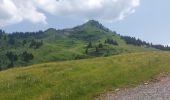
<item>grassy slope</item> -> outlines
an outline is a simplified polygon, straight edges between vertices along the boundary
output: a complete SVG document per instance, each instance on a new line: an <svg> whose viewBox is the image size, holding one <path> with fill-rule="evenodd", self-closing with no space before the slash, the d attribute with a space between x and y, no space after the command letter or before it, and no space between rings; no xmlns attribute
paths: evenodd
<svg viewBox="0 0 170 100"><path fill-rule="evenodd" d="M130 86L134 86L145 80L152 78L153 76L162 72L170 72L170 52L141 52L139 53L124 54L110 57L103 57L92 59L72 61L68 61L35 65L29 67L21 68L15 68L8 70L0 72L0 100L87 100L91 99L96 95L106 90Z"/></svg>
<svg viewBox="0 0 170 100"><path fill-rule="evenodd" d="M37 64L42 63L54 61L68 60L72 60L75 59L80 56L82 58L89 58L101 56L110 55L133 52L131 53L137 52L152 51L157 49L139 47L126 44L124 40L120 38L120 36L110 31L105 29L100 23L96 22L90 22L90 21L86 23L77 27L69 29L57 30L52 28L47 30L40 36L42 38L37 38L33 36L27 37L26 40L30 40L32 39L39 40L43 40L43 45L38 49L29 48L29 43L28 43L24 46L20 44L21 45L17 47L18 43L13 47L9 46L5 40L0 41L4 45L0 45L0 67L4 68L5 70L6 66L10 64L10 62L5 55L7 51L11 51L19 55L23 52L26 51L33 54L34 55L34 59L29 62L25 62L20 59L14 63L15 65L16 66ZM100 40L104 46L104 41L109 38L111 38L116 41L117 41L119 45L117 46L107 44L99 53L96 53L95 47L98 46ZM85 46L91 41L93 45L93 49L89 49L89 54L85 54L86 49ZM23 41L23 38L17 38L16 41L19 42Z"/></svg>
<svg viewBox="0 0 170 100"><path fill-rule="evenodd" d="M91 57L91 55L86 55L85 52L85 45L89 43L89 41L83 40L84 37L79 39L77 38L72 38L75 37L81 37L80 33L86 36L94 35L95 39L99 33L101 37L99 37L95 40L96 39L92 40L92 42L93 46L97 45L99 42L98 43L99 39L103 45L104 43L104 41L108 38L112 38L112 39L117 41L119 45L117 46L109 45L109 47L117 50L118 51L124 50L123 51L119 53L139 52L152 51L160 51L152 48L147 48L136 46L126 44L125 41L120 38L121 37L117 35L113 35L113 33L109 32L97 32L99 31L103 31L93 26L85 25L84 27L80 27L83 29L76 29L79 30L85 30L88 32L84 33L77 32L75 33L71 33L76 35L69 37L67 36L63 38L56 39L54 35L56 34L55 31L48 30L46 34L50 36L50 37L45 38L44 43L44 44L40 49L34 50L29 50L34 54L35 58L32 62L35 64L38 63L53 61L67 60L71 60L74 59L74 55L85 55ZM94 51L93 52L96 50L93 47ZM62 34L64 33L60 33L58 34ZM74 31L76 30L75 28Z"/></svg>

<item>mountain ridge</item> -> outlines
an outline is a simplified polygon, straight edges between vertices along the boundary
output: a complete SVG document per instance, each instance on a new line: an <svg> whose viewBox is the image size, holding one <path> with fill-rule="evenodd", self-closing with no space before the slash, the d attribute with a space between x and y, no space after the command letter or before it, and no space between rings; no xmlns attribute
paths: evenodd
<svg viewBox="0 0 170 100"><path fill-rule="evenodd" d="M116 55L124 53L134 52L153 51L157 50L158 49L153 49L148 43L148 48L144 47L143 45L147 44L147 43L137 40L133 38L132 39L128 37L123 37L105 27L100 23L97 21L93 20L89 20L89 21L81 25L71 28L58 30L53 28L50 28L44 31L32 32L15 32L12 34L5 34L5 32L4 31L0 31L0 43L3 45L0 45L0 57L3 59L0 59L0 68L1 70L13 67L14 66L24 66L34 64L47 62L52 61L74 60L77 59L84 59L96 57L107 56ZM12 56L12 58L17 58L15 59L11 59Z"/></svg>

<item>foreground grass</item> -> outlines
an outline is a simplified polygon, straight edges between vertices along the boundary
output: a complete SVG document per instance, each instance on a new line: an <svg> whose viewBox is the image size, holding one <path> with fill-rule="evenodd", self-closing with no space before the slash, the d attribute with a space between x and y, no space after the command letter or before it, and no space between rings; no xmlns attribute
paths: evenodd
<svg viewBox="0 0 170 100"><path fill-rule="evenodd" d="M145 80L151 79L154 76L162 72L170 72L170 53L166 52L148 52L144 53L137 53L127 54L104 58L104 57L86 60L68 61L53 63L49 63L37 65L32 66L24 68L16 68L5 71L0 72L0 100L87 100L92 99L98 94L107 90L112 89L124 87L134 86Z"/></svg>

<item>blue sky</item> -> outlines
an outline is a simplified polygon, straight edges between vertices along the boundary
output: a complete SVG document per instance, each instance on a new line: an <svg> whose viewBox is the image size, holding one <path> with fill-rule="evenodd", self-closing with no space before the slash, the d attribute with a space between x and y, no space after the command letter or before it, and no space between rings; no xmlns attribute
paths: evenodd
<svg viewBox="0 0 170 100"><path fill-rule="evenodd" d="M31 13L33 16L30 15L29 18L26 16L17 16L17 21L13 21L12 18L16 15L9 13L13 16L8 18L11 18L9 23L9 19L1 20L4 17L1 17L3 13L0 14L0 22L3 26L0 26L1 28L8 32L21 31L31 31L44 30L48 28L54 28L58 29L74 27L74 26L79 25L83 23L87 20L90 19L94 19L98 20L107 27L118 32L119 34L123 35L134 36L150 42L157 43L166 44L170 44L170 27L169 29L170 23L170 14L168 11L170 8L169 3L170 5L170 0L140 0L140 1L140 5L137 4L135 5L129 2L139 1L139 0L118 0L114 2L116 3L112 5L108 5L111 0L104 0L109 3L103 3L101 10L97 10L98 5L96 4L97 0L90 0L95 2L89 3L93 6L87 6L91 9L85 11L84 9L80 10L76 10L76 9L80 9L82 8L71 7L75 9L69 12L68 9L63 9L55 8L56 6L53 6L50 2L45 5L41 2L42 3L37 3L36 7L40 13ZM124 15L120 15L124 11L131 7L131 11L126 12ZM12 2L6 2L7 6L10 4L14 3L13 0L7 0ZM75 4L71 3L72 5L76 6L77 1L79 4L79 0L73 0ZM28 14L26 9L25 8L23 13L18 13L24 15ZM60 2L61 6L65 5L67 0L64 1L66 2ZM102 13L108 11L108 13L107 13L102 16ZM3 7L5 6L1 5L0 5L0 8ZM124 16L121 20L120 16ZM18 0L19 3L23 0ZM57 5L61 8L59 4L55 4ZM6 12L6 5L4 9ZM1 3L4 0L0 0ZM41 0L45 2L47 0ZM103 2L103 0L99 0L99 1ZM60 9L58 10L53 10L54 9ZM54 2L56 1L52 0L50 0ZM113 10L114 8L118 10ZM34 17L34 14L36 16L38 17ZM30 6L27 7L30 9ZM55 7L52 9L51 8L51 7ZM121 8L120 6L116 5L121 5ZM53 13L57 13L57 15L55 14ZM132 11L135 10L135 12ZM3 14L6 15L6 13ZM45 17L43 15L44 13ZM106 8L109 7L111 8ZM114 15L116 16L111 16ZM108 19L110 20L105 20ZM33 11L34 12L34 8Z"/></svg>
<svg viewBox="0 0 170 100"><path fill-rule="evenodd" d="M170 19L170 14L168 11L169 8L170 10L170 5L169 7L170 1L168 0L141 0L140 6L137 9L135 13L129 16L125 20L114 23L112 23L105 26L107 26L118 31L121 34L123 34L138 37L144 40L155 43L168 44L170 44L170 30L169 25L170 27L170 22L169 17Z"/></svg>

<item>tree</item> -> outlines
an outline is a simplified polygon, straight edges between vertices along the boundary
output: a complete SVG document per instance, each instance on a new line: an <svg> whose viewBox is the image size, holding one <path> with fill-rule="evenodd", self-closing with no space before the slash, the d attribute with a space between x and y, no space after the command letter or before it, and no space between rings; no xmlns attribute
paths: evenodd
<svg viewBox="0 0 170 100"><path fill-rule="evenodd" d="M7 35L4 35L4 38L2 39L7 40Z"/></svg>
<svg viewBox="0 0 170 100"><path fill-rule="evenodd" d="M99 48L97 46L96 48L96 52L99 52Z"/></svg>
<svg viewBox="0 0 170 100"><path fill-rule="evenodd" d="M22 43L23 45L23 46L28 42L24 39Z"/></svg>
<svg viewBox="0 0 170 100"><path fill-rule="evenodd" d="M8 42L10 45L14 45L15 43L15 39L13 38L9 38Z"/></svg>
<svg viewBox="0 0 170 100"><path fill-rule="evenodd" d="M103 44L101 42L98 46L99 48L103 48Z"/></svg>
<svg viewBox="0 0 170 100"><path fill-rule="evenodd" d="M118 45L117 41L115 41L112 39L108 39L106 41L105 39L105 44L108 43L106 44Z"/></svg>
<svg viewBox="0 0 170 100"><path fill-rule="evenodd" d="M160 50L169 51L170 51L170 47L158 44L159 45L155 45L151 43L148 43L139 39L134 38L136 37L125 36L121 36L122 40L123 38L127 44L129 44L137 46L142 46L155 48Z"/></svg>
<svg viewBox="0 0 170 100"><path fill-rule="evenodd" d="M32 40L29 47L32 48L37 49L43 45L43 41L38 41Z"/></svg>
<svg viewBox="0 0 170 100"><path fill-rule="evenodd" d="M106 45L107 41L106 39L104 43L105 43Z"/></svg>
<svg viewBox="0 0 170 100"><path fill-rule="evenodd" d="M85 51L86 54L88 54L88 47Z"/></svg>
<svg viewBox="0 0 170 100"><path fill-rule="evenodd" d="M18 60L18 56L12 52L7 52L6 55L7 57L10 61L11 63L7 66L9 67L13 67L14 66L14 62Z"/></svg>
<svg viewBox="0 0 170 100"><path fill-rule="evenodd" d="M88 42L90 43L87 45L87 48L92 48L92 42Z"/></svg>
<svg viewBox="0 0 170 100"><path fill-rule="evenodd" d="M22 56L23 60L23 61L28 62L34 58L33 54L31 53L29 53L25 51L26 52L23 52L21 56Z"/></svg>
<svg viewBox="0 0 170 100"><path fill-rule="evenodd" d="M1 29L0 31L0 39L1 39L3 35L3 31Z"/></svg>

